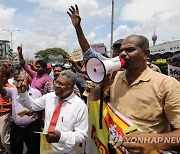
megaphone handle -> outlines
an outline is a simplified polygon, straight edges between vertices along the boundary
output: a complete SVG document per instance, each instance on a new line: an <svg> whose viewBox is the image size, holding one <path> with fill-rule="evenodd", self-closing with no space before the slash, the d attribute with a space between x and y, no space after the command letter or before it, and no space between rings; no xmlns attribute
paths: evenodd
<svg viewBox="0 0 180 154"><path fill-rule="evenodd" d="M101 86L100 91L100 104L99 117L99 128L102 129L102 125L103 113L103 108L104 94L104 86Z"/></svg>

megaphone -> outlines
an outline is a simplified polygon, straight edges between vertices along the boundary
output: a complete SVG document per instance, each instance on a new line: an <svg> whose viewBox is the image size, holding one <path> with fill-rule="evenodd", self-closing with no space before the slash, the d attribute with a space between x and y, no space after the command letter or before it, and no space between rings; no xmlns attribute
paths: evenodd
<svg viewBox="0 0 180 154"><path fill-rule="evenodd" d="M98 58L94 57L90 58L87 62L86 64L86 68L87 74L90 80L96 83L99 83L103 81L104 77L108 74L113 72L116 71L121 70L119 69L125 66L125 62L124 59L120 58L117 56L118 57L107 59L109 60L99 60Z"/></svg>

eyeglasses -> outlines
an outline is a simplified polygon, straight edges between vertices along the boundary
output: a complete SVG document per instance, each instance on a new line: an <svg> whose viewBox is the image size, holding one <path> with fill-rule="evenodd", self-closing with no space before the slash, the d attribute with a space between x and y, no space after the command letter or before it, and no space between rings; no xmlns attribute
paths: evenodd
<svg viewBox="0 0 180 154"><path fill-rule="evenodd" d="M55 81L54 84L61 87L66 87L70 85L68 83L68 85L64 83L57 81Z"/></svg>

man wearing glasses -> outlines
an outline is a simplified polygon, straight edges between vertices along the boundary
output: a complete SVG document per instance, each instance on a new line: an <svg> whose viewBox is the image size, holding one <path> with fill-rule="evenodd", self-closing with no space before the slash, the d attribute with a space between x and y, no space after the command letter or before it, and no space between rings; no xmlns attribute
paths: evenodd
<svg viewBox="0 0 180 154"><path fill-rule="evenodd" d="M20 96L18 100L22 105L29 109L36 111L45 110L44 132L47 133L46 137L47 141L53 145L53 153L58 153L75 154L75 145L83 142L87 136L88 124L88 110L86 105L81 98L74 94L74 86L77 79L75 74L70 70L65 70L60 73L59 77L55 80L55 91L44 95L39 99L30 99L27 93L24 89L25 89L26 84L19 85L18 91Z"/></svg>

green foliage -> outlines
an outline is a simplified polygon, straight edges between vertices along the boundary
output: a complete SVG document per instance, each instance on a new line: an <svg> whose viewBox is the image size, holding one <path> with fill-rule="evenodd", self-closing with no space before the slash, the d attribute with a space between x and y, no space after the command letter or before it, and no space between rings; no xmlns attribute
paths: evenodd
<svg viewBox="0 0 180 154"><path fill-rule="evenodd" d="M37 51L39 52L35 53L35 58L37 59L41 59L46 61L46 62L53 57L55 57L61 55L65 58L68 56L68 53L63 50L64 49L58 48L48 48L48 49Z"/></svg>
<svg viewBox="0 0 180 154"><path fill-rule="evenodd" d="M156 65L161 66L168 64L167 63L166 59L159 58L161 59L157 59L155 62Z"/></svg>

